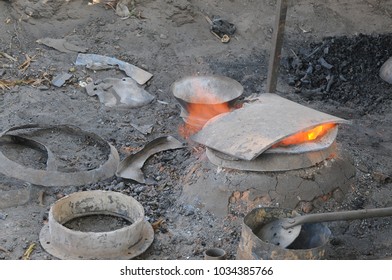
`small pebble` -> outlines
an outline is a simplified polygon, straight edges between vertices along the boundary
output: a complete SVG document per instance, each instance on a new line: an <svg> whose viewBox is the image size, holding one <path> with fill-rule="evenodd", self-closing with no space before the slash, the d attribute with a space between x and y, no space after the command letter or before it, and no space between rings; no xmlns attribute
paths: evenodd
<svg viewBox="0 0 392 280"><path fill-rule="evenodd" d="M185 216L189 216L194 215L195 211L194 207L191 205L187 205L183 207L184 213Z"/></svg>
<svg viewBox="0 0 392 280"><path fill-rule="evenodd" d="M0 213L0 218L1 220L5 220L7 218L8 214L1 212Z"/></svg>
<svg viewBox="0 0 392 280"><path fill-rule="evenodd" d="M140 193L145 191L146 187L145 186L141 186L136 188L135 188L134 192L137 194L141 194Z"/></svg>
<svg viewBox="0 0 392 280"><path fill-rule="evenodd" d="M116 188L121 189L123 189L125 186L124 182L121 182L117 184L116 187Z"/></svg>

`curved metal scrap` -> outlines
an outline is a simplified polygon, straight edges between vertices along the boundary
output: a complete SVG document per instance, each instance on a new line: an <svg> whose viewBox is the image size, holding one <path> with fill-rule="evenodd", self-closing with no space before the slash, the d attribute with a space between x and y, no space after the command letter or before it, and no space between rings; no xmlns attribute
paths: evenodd
<svg viewBox="0 0 392 280"><path fill-rule="evenodd" d="M147 144L142 150L135 154L129 156L120 162L116 175L123 178L132 180L136 181L140 183L145 183L146 181L143 174L142 170L141 170L146 160L152 155L159 152L171 149L183 148L185 146L179 141L171 136L164 136L155 139Z"/></svg>
<svg viewBox="0 0 392 280"><path fill-rule="evenodd" d="M135 80L138 84L142 85L152 78L152 74L140 68L129 63L125 62L113 57L109 57L101 55L93 54L85 54L79 53L75 63L75 65L90 65L90 66L98 64L102 66L103 65L107 65L112 66L116 65L122 70L130 77Z"/></svg>

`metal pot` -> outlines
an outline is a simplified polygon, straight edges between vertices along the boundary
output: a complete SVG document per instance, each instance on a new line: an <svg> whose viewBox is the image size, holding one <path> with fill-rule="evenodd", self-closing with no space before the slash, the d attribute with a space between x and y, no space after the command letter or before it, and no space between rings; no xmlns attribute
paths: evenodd
<svg viewBox="0 0 392 280"><path fill-rule="evenodd" d="M331 232L328 227L321 223L313 224L308 224L302 229L300 234L293 244L288 248L284 248L261 240L258 236L260 229L265 225L278 218L286 218L293 217L295 213L290 209L285 209L270 207L264 208L256 208L246 215L243 221L241 237L237 252L237 259L242 260L278 260L301 259L306 260L319 259L323 259L325 255L325 249L331 235Z"/></svg>

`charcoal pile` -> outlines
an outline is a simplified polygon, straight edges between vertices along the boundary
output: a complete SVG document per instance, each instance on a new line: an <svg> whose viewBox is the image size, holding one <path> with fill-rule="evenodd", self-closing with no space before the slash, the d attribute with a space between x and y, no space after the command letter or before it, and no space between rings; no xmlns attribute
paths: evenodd
<svg viewBox="0 0 392 280"><path fill-rule="evenodd" d="M297 51L293 50L293 56L288 57L283 66L288 71L288 84L294 87L294 92L299 94L306 99L315 100L323 100L342 105L351 108L360 109L363 113L376 112L382 112L385 105L391 102L392 98L392 86L384 81L379 76L379 71L381 66L388 58L392 56L392 34L388 34L368 35L361 34L351 37L346 36L325 38L322 42L314 43Z"/></svg>

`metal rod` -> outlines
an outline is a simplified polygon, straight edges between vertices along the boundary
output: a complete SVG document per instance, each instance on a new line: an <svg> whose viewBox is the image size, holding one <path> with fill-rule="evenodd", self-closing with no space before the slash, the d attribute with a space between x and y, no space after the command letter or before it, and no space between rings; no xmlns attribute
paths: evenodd
<svg viewBox="0 0 392 280"><path fill-rule="evenodd" d="M309 223L317 223L333 221L348 220L363 219L367 218L384 217L392 216L392 207L388 207L384 208L366 209L357 210L323 213L310 214L291 218L292 223L288 222L284 228L290 228L300 224Z"/></svg>
<svg viewBox="0 0 392 280"><path fill-rule="evenodd" d="M285 25L287 12L287 0L277 0L277 11L273 33L272 46L272 50L270 56L268 71L267 83L267 87L266 89L268 93L273 93L276 91L277 81L277 77L279 69L283 39Z"/></svg>

